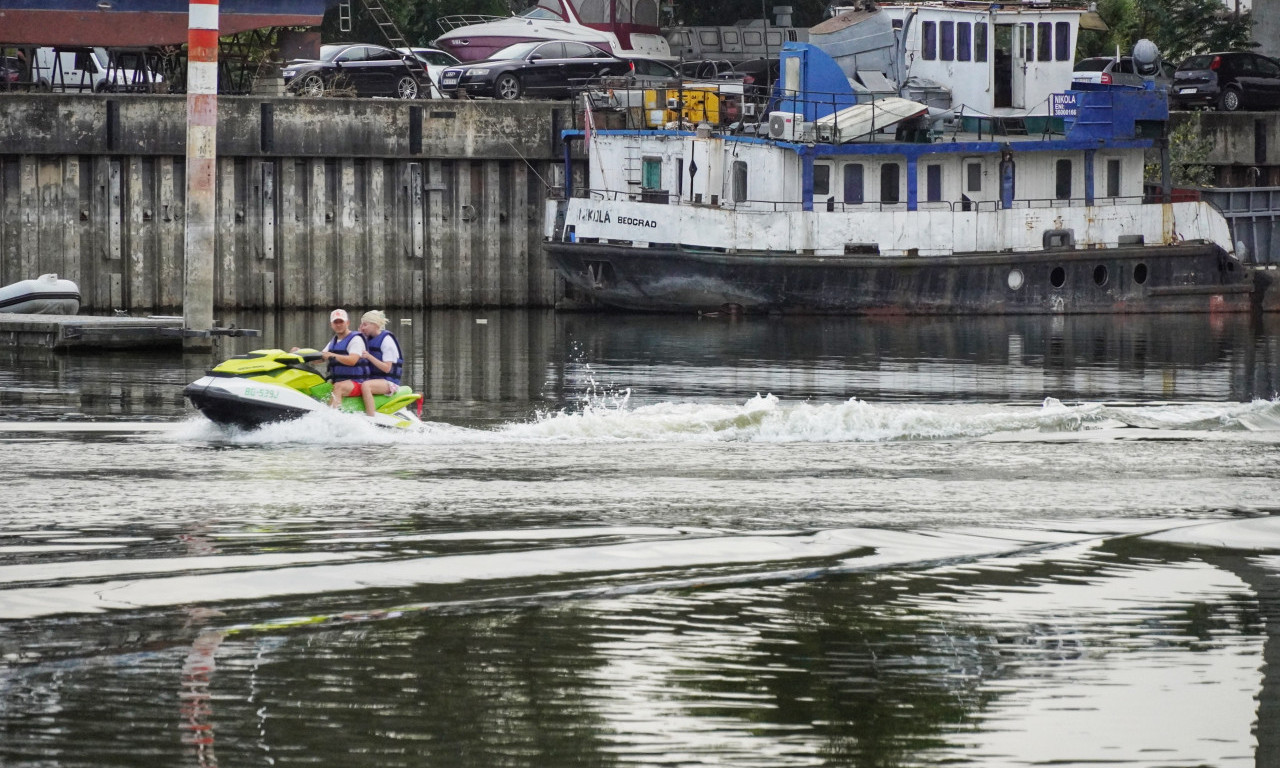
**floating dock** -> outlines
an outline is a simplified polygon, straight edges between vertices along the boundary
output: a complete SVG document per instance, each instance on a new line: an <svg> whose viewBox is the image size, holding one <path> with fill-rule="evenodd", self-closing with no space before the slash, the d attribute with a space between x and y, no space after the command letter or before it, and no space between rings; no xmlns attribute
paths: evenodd
<svg viewBox="0 0 1280 768"><path fill-rule="evenodd" d="M0 347L37 347L56 350L89 349L180 348L184 336L208 334L185 330L181 316L97 316L0 313ZM212 330L218 335L257 336L261 331L249 329L231 328Z"/></svg>

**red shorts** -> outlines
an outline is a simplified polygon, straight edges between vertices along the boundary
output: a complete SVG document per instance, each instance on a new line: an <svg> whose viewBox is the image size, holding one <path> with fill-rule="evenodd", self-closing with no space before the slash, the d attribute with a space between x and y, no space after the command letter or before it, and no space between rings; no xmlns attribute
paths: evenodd
<svg viewBox="0 0 1280 768"><path fill-rule="evenodd" d="M358 381L353 381L353 388L348 396L361 396L362 392L362 382Z"/></svg>

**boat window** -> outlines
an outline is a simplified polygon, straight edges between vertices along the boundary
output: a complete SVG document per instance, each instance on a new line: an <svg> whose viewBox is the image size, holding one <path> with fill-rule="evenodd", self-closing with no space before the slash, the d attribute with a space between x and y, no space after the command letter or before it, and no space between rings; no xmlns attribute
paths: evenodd
<svg viewBox="0 0 1280 768"><path fill-rule="evenodd" d="M979 22L974 24L974 61L979 62L986 62L988 59L987 49L988 31L988 26L986 22Z"/></svg>
<svg viewBox="0 0 1280 768"><path fill-rule="evenodd" d="M1107 171L1106 188L1108 197L1119 197L1121 193L1121 161L1118 159L1108 159L1106 165Z"/></svg>
<svg viewBox="0 0 1280 768"><path fill-rule="evenodd" d="M737 44L739 41L739 37L736 31L726 31L723 34L723 39L726 44Z"/></svg>
<svg viewBox="0 0 1280 768"><path fill-rule="evenodd" d="M815 163L813 167L813 196L815 197L830 195L831 168L830 164L819 164Z"/></svg>
<svg viewBox="0 0 1280 768"><path fill-rule="evenodd" d="M898 203L900 199L900 166L896 163L886 163L880 167L880 203Z"/></svg>
<svg viewBox="0 0 1280 768"><path fill-rule="evenodd" d="M627 0L622 0L615 5L614 20L617 23L630 23L632 12L631 3Z"/></svg>
<svg viewBox="0 0 1280 768"><path fill-rule="evenodd" d="M524 18L531 18L555 20L565 20L564 14L561 11L561 6L559 0L540 0L536 3L518 14L518 15Z"/></svg>
<svg viewBox="0 0 1280 768"><path fill-rule="evenodd" d="M1040 22L1038 25L1039 29L1038 38L1038 48L1037 59L1040 61L1053 61L1053 55L1052 46L1053 40L1052 23L1048 22Z"/></svg>
<svg viewBox="0 0 1280 768"><path fill-rule="evenodd" d="M648 157L643 158L642 189L653 190L662 188L662 163L660 158Z"/></svg>
<svg viewBox="0 0 1280 768"><path fill-rule="evenodd" d="M857 163L851 163L843 165L843 182L844 202L850 204L860 204L864 202L864 165Z"/></svg>
<svg viewBox="0 0 1280 768"><path fill-rule="evenodd" d="M1035 23L1024 23L1024 56L1026 61L1035 61Z"/></svg>
<svg viewBox="0 0 1280 768"><path fill-rule="evenodd" d="M942 199L942 166L937 164L926 165L926 202L940 202Z"/></svg>
<svg viewBox="0 0 1280 768"><path fill-rule="evenodd" d="M768 31L765 36L767 40L767 45L771 48L776 49L781 48L783 41L781 31Z"/></svg>
<svg viewBox="0 0 1280 768"><path fill-rule="evenodd" d="M1069 22L1057 22L1055 25L1055 59L1059 61L1068 61L1072 59L1070 42L1071 34L1071 26Z"/></svg>
<svg viewBox="0 0 1280 768"><path fill-rule="evenodd" d="M703 30L699 32L699 40L702 45L715 47L719 45L719 33L715 30Z"/></svg>
<svg viewBox="0 0 1280 768"><path fill-rule="evenodd" d="M608 15L608 2L605 0L583 0L575 6L581 21L588 24L604 24L609 22Z"/></svg>
<svg viewBox="0 0 1280 768"><path fill-rule="evenodd" d="M980 192L982 188L982 165L980 161L971 161L966 163L966 192Z"/></svg>
<svg viewBox="0 0 1280 768"><path fill-rule="evenodd" d="M733 162L732 171L732 184L731 195L733 202L742 202L748 200L747 169L747 162L739 160Z"/></svg>
<svg viewBox="0 0 1280 768"><path fill-rule="evenodd" d="M1060 159L1056 161L1055 198L1061 200L1070 199L1072 190L1072 162L1068 159Z"/></svg>
<svg viewBox="0 0 1280 768"><path fill-rule="evenodd" d="M970 61L971 57L971 43L972 27L970 22L959 22L956 26L956 60L961 61Z"/></svg>
<svg viewBox="0 0 1280 768"><path fill-rule="evenodd" d="M941 42L941 51L940 58L944 61L953 61L955 58L955 23L951 21L940 22Z"/></svg>
<svg viewBox="0 0 1280 768"><path fill-rule="evenodd" d="M922 25L921 48L923 60L932 60L936 59L936 23L931 21L924 21Z"/></svg>
<svg viewBox="0 0 1280 768"><path fill-rule="evenodd" d="M636 0L633 11L633 22L638 26L659 27L659 22L658 5L656 0Z"/></svg>

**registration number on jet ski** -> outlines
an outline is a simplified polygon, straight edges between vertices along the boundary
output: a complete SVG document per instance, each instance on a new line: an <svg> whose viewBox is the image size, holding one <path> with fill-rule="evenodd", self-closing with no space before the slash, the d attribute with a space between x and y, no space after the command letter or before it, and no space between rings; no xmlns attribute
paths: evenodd
<svg viewBox="0 0 1280 768"><path fill-rule="evenodd" d="M274 399L278 399L280 393L270 388L266 388L246 387L244 391L246 397L258 397Z"/></svg>

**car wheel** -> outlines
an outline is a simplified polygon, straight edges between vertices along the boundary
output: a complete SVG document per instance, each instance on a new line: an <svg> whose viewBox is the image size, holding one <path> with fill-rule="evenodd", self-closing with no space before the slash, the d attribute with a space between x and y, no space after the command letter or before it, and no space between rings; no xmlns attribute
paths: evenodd
<svg viewBox="0 0 1280 768"><path fill-rule="evenodd" d="M1228 86L1221 94L1219 100L1219 110L1231 112L1239 110L1241 105L1241 93L1235 86Z"/></svg>
<svg viewBox="0 0 1280 768"><path fill-rule="evenodd" d="M312 73L305 76L299 80L296 88L299 95L309 97L319 97L323 95L325 90L325 85L322 78L317 74Z"/></svg>
<svg viewBox="0 0 1280 768"><path fill-rule="evenodd" d="M419 92L419 85L415 78L407 75L400 78L397 84L397 97L403 99L417 99Z"/></svg>
<svg viewBox="0 0 1280 768"><path fill-rule="evenodd" d="M495 82L494 91L497 98L505 100L515 100L520 97L522 89L521 83L518 77L513 74L507 73L499 76Z"/></svg>

